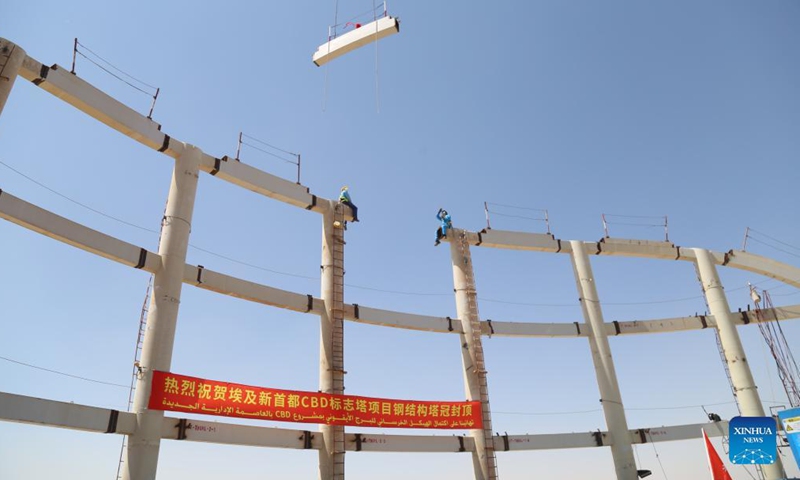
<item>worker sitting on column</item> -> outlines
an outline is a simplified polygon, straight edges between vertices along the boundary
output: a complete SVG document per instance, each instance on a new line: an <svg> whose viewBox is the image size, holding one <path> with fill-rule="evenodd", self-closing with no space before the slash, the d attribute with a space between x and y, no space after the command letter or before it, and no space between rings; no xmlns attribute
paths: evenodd
<svg viewBox="0 0 800 480"><path fill-rule="evenodd" d="M341 190L339 198L339 202L345 205L349 206L352 211L353 217L353 222L359 222L357 213L358 209L352 202L348 191L348 187L344 186Z"/></svg>
<svg viewBox="0 0 800 480"><path fill-rule="evenodd" d="M452 223L451 218L448 212L441 207L437 213L436 218L441 221L441 226L437 230L435 246L439 245L441 239L447 237L447 230L452 228Z"/></svg>

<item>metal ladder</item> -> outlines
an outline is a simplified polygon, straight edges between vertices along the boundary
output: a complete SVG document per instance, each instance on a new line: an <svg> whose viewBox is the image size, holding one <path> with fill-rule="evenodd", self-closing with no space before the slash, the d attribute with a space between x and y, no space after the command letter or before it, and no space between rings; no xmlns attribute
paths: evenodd
<svg viewBox="0 0 800 480"><path fill-rule="evenodd" d="M332 337L332 363L331 367L333 380L333 394L343 394L344 388L344 341L344 247L345 243L344 236L345 227L344 210L344 204L336 203L334 209L334 224L339 226L334 228L332 253L333 265L333 290L331 327ZM334 479L344 479L345 473L345 435L344 426L333 426L334 446L333 458L334 466Z"/></svg>
<svg viewBox="0 0 800 480"><path fill-rule="evenodd" d="M140 371L139 364L141 357L143 342L146 329L147 318L153 282L153 276L151 275L147 288L141 311L134 358L133 369L129 394L127 409L130 413L133 403L135 394L135 390ZM123 435L123 440L120 453L116 478L120 479L121 477L124 453L127 446L127 435Z"/></svg>
<svg viewBox="0 0 800 480"><path fill-rule="evenodd" d="M487 371L485 365L481 331L480 319L477 301L477 295L468 240L466 232L462 230L458 233L457 243L460 255L464 263L463 268L466 279L466 290L468 302L468 319L471 327L472 345L471 357L473 364L474 370L478 378L483 426L483 433L490 480L499 478L495 452L488 391Z"/></svg>

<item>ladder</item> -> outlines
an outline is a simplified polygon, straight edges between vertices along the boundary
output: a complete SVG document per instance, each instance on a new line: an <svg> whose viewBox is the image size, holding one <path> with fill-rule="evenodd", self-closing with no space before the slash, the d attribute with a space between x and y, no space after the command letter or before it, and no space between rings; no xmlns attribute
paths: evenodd
<svg viewBox="0 0 800 480"><path fill-rule="evenodd" d="M470 355L479 386L486 459L489 472L489 479L495 479L499 478L495 452L488 391L487 373L482 345L482 339L476 289L469 245L466 231L460 230L457 235L457 244L460 256L463 260L463 269L466 279L466 291L468 302L468 319L471 330L471 350Z"/></svg>
<svg viewBox="0 0 800 480"><path fill-rule="evenodd" d="M147 288L141 311L135 351L132 376L127 407L129 413L132 409L135 393L135 388L141 371L139 366L145 333L150 299L153 282L153 276L151 275ZM121 477L124 453L127 446L127 435L123 435L123 439L119 459L116 479L120 479Z"/></svg>
<svg viewBox="0 0 800 480"><path fill-rule="evenodd" d="M345 224L344 214L345 206L340 203L336 203L334 209L334 228L332 253L333 267L333 291L331 324L332 342L332 362L331 366L333 394L343 394L344 388L344 341L344 248L345 242L344 238ZM334 441L333 461L334 465L334 479L344 479L345 471L345 437L344 426L332 426Z"/></svg>
<svg viewBox="0 0 800 480"><path fill-rule="evenodd" d="M719 329L716 325L713 329L718 350L726 375L726 377L737 407L737 411L741 414L741 410L739 406L737 392L733 382L731 374L719 333ZM699 272L696 267L696 277L698 282L701 286L701 291L703 300L706 307L706 316L710 310L707 299L704 285ZM723 446L727 441L723 435Z"/></svg>

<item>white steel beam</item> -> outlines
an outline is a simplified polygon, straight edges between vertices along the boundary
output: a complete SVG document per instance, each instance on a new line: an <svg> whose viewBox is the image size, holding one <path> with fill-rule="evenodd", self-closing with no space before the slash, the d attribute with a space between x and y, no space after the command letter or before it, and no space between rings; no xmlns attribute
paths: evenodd
<svg viewBox="0 0 800 480"><path fill-rule="evenodd" d="M573 251L571 256L577 288L586 325L589 329L589 344L600 394L600 400L607 426L614 440L611 450L618 480L637 480L636 467L630 440L623 435L628 431L625 412L617 379L611 350L604 327L602 311L589 258L581 241L571 241Z"/></svg>
<svg viewBox="0 0 800 480"><path fill-rule="evenodd" d="M337 365L336 354L341 352L335 352L334 338L335 322L340 321L342 313L336 311L334 285L338 277L343 282L343 277L337 274L337 269L343 271L343 267L336 266L334 251L335 245L334 223L335 219L334 207L330 202L322 216L321 291L325 307L320 312L319 387L319 392L342 395L344 391L343 371L335 371L344 365ZM319 480L344 479L345 455L340 446L337 451L336 438L340 440L344 434L344 426L330 425L319 425L323 448L319 448Z"/></svg>
<svg viewBox="0 0 800 480"><path fill-rule="evenodd" d="M132 434L135 428L135 414L127 412L118 412L108 409L0 392L0 420L21 423L101 433ZM240 425L221 422L187 419L185 427L185 441L260 447L298 449L320 449L323 441L317 432L270 427ZM412 435L349 433L346 437L347 450L369 452L417 452L422 453L473 452L475 448L472 437L451 435ZM613 438L605 431L593 432L494 436L495 451L519 451L601 447L613 444ZM728 430L728 421L711 423L655 427L629 430L631 443L642 443L677 441L701 438L701 429L710 437L724 436ZM161 439L179 439L179 418L165 417L162 422Z"/></svg>
<svg viewBox="0 0 800 480"><path fill-rule="evenodd" d="M20 199L0 189L0 217L11 222L41 234L86 251L131 267L139 268L152 274L161 267L161 259L159 255L71 221Z"/></svg>
<svg viewBox="0 0 800 480"><path fill-rule="evenodd" d="M27 55L23 49L8 40L0 38L0 115L3 110L14 84L20 68Z"/></svg>
<svg viewBox="0 0 800 480"><path fill-rule="evenodd" d="M621 239L605 238L597 242L581 242L589 254L674 260L695 261L694 249L678 247L668 242L657 242L645 240ZM547 234L492 230L477 232L470 232L468 237L472 245L504 249L535 251L557 253L571 253L570 242L559 240ZM710 252L714 264L748 271L772 278L800 289L800 269L768 258L742 251L731 250L726 253Z"/></svg>
<svg viewBox="0 0 800 480"><path fill-rule="evenodd" d="M730 316L728 302L721 282L713 262L711 252L701 249L694 249L698 274L710 311L716 316L720 343L722 347L722 352L730 374L730 379L742 416L763 417L765 413L737 329ZM775 463L762 465L761 468L766 480L776 480L784 478L785 474L780 458L776 457Z"/></svg>
<svg viewBox="0 0 800 480"><path fill-rule="evenodd" d="M159 254L163 260L163 267L154 273L153 292L148 310L140 362L141 373L137 379L133 408L137 423L136 433L129 435L122 472L122 480L155 480L159 454L164 411L148 409L154 371L170 371L185 267L198 181L198 169L201 153L196 147L188 146L183 155L176 159L163 220Z"/></svg>
<svg viewBox="0 0 800 480"><path fill-rule="evenodd" d="M135 415L131 413L51 400L0 392L0 420L100 433L108 433L131 434L135 431L136 423Z"/></svg>
<svg viewBox="0 0 800 480"><path fill-rule="evenodd" d="M19 70L19 75L92 117L123 134L151 148L174 158L179 157L187 147L184 143L161 132L161 125L125 105L59 65L48 67L30 57L25 57ZM317 205L317 197L309 192L308 188L262 171L227 157L217 158L204 153L200 163L200 170L252 191L298 207L321 213L323 209ZM344 216L351 221L350 211Z"/></svg>
<svg viewBox="0 0 800 480"><path fill-rule="evenodd" d="M162 264L158 254L94 230L55 214L0 190L0 217L11 222L49 237L130 267L137 267L143 259L142 270L153 274ZM322 300L306 294L292 292L241 279L198 266L186 264L183 275L183 282L196 287L245 300L304 313L318 314L323 308ZM462 333L461 321L456 318L439 317L387 310L352 304L345 306L345 319L366 324L440 333ZM560 323L513 322L492 320L491 325L486 321L481 322L482 334L509 337L560 338L586 337L586 329L581 326L582 322ZM613 336L619 335L674 332L707 328L717 325L713 315L646 320L609 322L605 324L607 334ZM775 308L764 317L771 321L775 316L780 320L800 319L800 304ZM741 325L754 321L753 315L746 312L731 312L736 325ZM740 257L741 253L737 253L737 258L750 258L750 255ZM720 255L719 261L724 263L724 255ZM568 243L563 246L571 250Z"/></svg>
<svg viewBox="0 0 800 480"><path fill-rule="evenodd" d="M125 135L155 150L160 150L165 143L166 135L160 131L161 126L93 86L65 68L58 65L48 67L28 56L23 63L19 75L90 116ZM184 145L180 142L174 142L169 156L178 157Z"/></svg>
<svg viewBox="0 0 800 480"><path fill-rule="evenodd" d="M180 438L180 419L172 417L164 417L162 425L162 439L180 440L207 443L274 448L301 449L319 449L321 445L321 436L316 432L307 432L300 430L270 427L253 426L189 419L185 422L184 438Z"/></svg>
<svg viewBox="0 0 800 480"><path fill-rule="evenodd" d="M370 43L399 32L399 23L398 19L388 16L384 16L377 20L356 28L321 45L313 55L312 60L318 67L336 58Z"/></svg>
<svg viewBox="0 0 800 480"><path fill-rule="evenodd" d="M275 288L223 274L203 267L186 264L183 273L183 282L203 289L261 304L277 307L303 313L313 313L318 314L324 309L322 300L306 295Z"/></svg>
<svg viewBox="0 0 800 480"><path fill-rule="evenodd" d="M487 371L483 354L482 339L480 332L473 333L473 320L476 328L480 326L474 271L468 242L463 243L457 238L468 233L459 229L452 229L450 235L450 251L456 307L463 333L459 337L459 345L461 354L466 396L468 400L481 402L482 429L469 430L475 446L472 457L476 480L487 480L497 478L497 461L492 443L485 437L491 436L491 411L489 403Z"/></svg>

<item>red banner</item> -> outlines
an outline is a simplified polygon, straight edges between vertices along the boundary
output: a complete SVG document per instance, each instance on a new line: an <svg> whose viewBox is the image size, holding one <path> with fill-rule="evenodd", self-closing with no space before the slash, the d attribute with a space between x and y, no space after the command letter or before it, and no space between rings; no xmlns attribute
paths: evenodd
<svg viewBox="0 0 800 480"><path fill-rule="evenodd" d="M209 380L155 370L153 374L152 387L148 408L154 410L162 410L278 421L389 428L482 429L480 402L442 402L399 400L264 388Z"/></svg>

